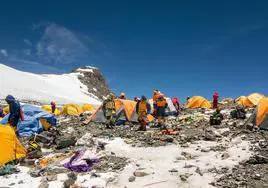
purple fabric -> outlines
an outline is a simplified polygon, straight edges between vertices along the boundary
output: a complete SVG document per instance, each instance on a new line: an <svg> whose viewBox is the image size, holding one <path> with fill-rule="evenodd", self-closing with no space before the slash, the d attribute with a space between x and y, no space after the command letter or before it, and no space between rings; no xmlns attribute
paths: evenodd
<svg viewBox="0 0 268 188"><path fill-rule="evenodd" d="M64 164L64 167L72 171L77 172L85 172L93 170L92 164L94 163L98 163L100 160L97 158L93 158L91 159L87 158L83 158L85 151L81 150L82 151L78 151L78 153L73 156L70 160L70 161Z"/></svg>

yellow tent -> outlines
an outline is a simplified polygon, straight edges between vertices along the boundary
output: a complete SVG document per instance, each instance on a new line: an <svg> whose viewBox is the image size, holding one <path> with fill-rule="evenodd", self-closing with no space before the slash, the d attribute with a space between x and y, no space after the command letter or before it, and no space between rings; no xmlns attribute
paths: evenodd
<svg viewBox="0 0 268 188"><path fill-rule="evenodd" d="M256 125L262 128L266 128L267 130L268 126L268 97L265 97L261 99L257 107L257 108Z"/></svg>
<svg viewBox="0 0 268 188"><path fill-rule="evenodd" d="M26 150L21 144L17 138L15 133L12 127L8 125L4 125L0 124L0 166L9 162L13 160L22 158L26 156Z"/></svg>
<svg viewBox="0 0 268 188"><path fill-rule="evenodd" d="M258 105L259 101L264 97L264 95L256 93L254 93L250 95L246 97L247 96L242 96L236 99L236 103L244 106L245 107L252 107Z"/></svg>
<svg viewBox="0 0 268 188"><path fill-rule="evenodd" d="M191 109L198 108L205 108L210 109L211 107L211 103L206 99L200 96L195 96L193 97L188 100L188 104L187 104L186 108L193 108Z"/></svg>
<svg viewBox="0 0 268 188"><path fill-rule="evenodd" d="M264 95L258 93L254 93L252 94L247 97L250 102L255 105L259 105L258 104L263 97L264 99Z"/></svg>
<svg viewBox="0 0 268 188"><path fill-rule="evenodd" d="M83 112L88 111L93 111L94 109L94 107L90 104L84 104L82 107Z"/></svg>
<svg viewBox="0 0 268 188"><path fill-rule="evenodd" d="M8 105L4 107L3 110L4 114L8 114L9 112L9 106Z"/></svg>
<svg viewBox="0 0 268 188"><path fill-rule="evenodd" d="M83 110L79 105L75 104L67 104L63 106L61 114L63 115L67 115L78 116L83 113Z"/></svg>
<svg viewBox="0 0 268 188"><path fill-rule="evenodd" d="M51 105L44 105L40 108L42 109L48 112L48 113L52 113L52 110ZM61 113L60 109L56 108L55 112L53 113L56 115L60 115Z"/></svg>

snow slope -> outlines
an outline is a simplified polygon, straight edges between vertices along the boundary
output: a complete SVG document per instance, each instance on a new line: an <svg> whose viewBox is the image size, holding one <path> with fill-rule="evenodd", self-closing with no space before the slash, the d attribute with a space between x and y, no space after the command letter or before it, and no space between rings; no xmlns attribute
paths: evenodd
<svg viewBox="0 0 268 188"><path fill-rule="evenodd" d="M78 77L79 73L61 74L63 75L45 74L41 75L25 72L19 71L2 64L0 64L0 99L5 99L6 95L10 94L21 100L31 100L40 102L45 103L49 103L52 101L56 101L58 104L75 103L79 104L88 103L95 105L99 105L100 101L93 96L92 94L88 93L88 88L79 81Z"/></svg>

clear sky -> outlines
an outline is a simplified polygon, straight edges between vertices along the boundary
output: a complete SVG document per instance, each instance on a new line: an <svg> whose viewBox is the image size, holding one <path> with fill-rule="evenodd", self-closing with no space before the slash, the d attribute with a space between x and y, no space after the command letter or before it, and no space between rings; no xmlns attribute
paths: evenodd
<svg viewBox="0 0 268 188"><path fill-rule="evenodd" d="M1 1L0 12L0 59L3 63L22 70L41 73L67 72L76 67L84 65L92 65L100 68L105 75L111 88L118 94L123 90L130 98L143 95L152 96L152 88L157 88L170 97L177 96L183 101L187 96L201 95L210 99L214 91L218 91L222 97L236 97L242 95L247 95L253 92L260 92L268 96L268 1L227 0L223 1L208 0L182 1L161 0L157 1L132 0L80 1L13 1Z"/></svg>

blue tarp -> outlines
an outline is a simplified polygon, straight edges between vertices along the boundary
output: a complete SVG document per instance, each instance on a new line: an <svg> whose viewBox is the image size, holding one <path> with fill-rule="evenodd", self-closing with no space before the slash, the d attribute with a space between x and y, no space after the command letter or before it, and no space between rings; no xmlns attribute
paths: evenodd
<svg viewBox="0 0 268 188"><path fill-rule="evenodd" d="M56 126L57 120L54 115L47 112L38 107L30 105L22 105L22 107L24 115L24 121L19 121L18 125L17 126L17 134L20 136L30 136L34 134L35 133L40 133L43 131L43 127L41 123L40 124L40 119L44 119L52 126ZM8 113L0 122L0 124L7 124L9 114Z"/></svg>

